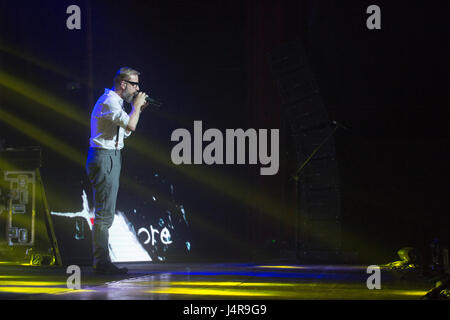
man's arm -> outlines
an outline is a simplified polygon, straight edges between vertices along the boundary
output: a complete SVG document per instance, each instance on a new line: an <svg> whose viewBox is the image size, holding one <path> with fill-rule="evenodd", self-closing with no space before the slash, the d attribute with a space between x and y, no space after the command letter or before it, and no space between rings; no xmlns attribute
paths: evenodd
<svg viewBox="0 0 450 320"><path fill-rule="evenodd" d="M132 106L132 110L129 115L129 119L128 124L126 130L128 135L131 131L135 131L138 123L139 122L140 114L143 109L145 106L146 102L145 100L146 94L140 91L133 101L131 105Z"/></svg>

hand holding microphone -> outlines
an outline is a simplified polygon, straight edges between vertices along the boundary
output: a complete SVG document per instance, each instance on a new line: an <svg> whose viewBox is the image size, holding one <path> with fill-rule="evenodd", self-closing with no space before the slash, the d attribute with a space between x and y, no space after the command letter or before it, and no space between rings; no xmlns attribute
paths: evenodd
<svg viewBox="0 0 450 320"><path fill-rule="evenodd" d="M146 99L147 95L143 92L137 92L137 93L134 98L132 104L132 106L142 111L147 105Z"/></svg>
<svg viewBox="0 0 450 320"><path fill-rule="evenodd" d="M150 105L157 108L161 108L162 104L162 103L150 97L146 94L143 92L138 92L135 97L134 99L135 99L133 103L136 107L136 105L140 106L141 111L149 105ZM143 102L142 99L142 98L144 98Z"/></svg>

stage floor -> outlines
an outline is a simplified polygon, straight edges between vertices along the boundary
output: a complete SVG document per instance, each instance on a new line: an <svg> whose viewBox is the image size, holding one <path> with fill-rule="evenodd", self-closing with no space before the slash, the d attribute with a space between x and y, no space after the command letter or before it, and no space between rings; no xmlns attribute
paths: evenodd
<svg viewBox="0 0 450 320"><path fill-rule="evenodd" d="M367 266L359 265L304 265L272 263L181 263L177 264L155 263L138 264L140 263L117 264L129 268L129 273L124 276L97 276L90 267L81 267L80 289L67 289L67 280L70 274L66 273L66 267L37 267L0 264L0 299L77 300L170 300L174 299L197 300L257 300L261 299L276 300L419 300L435 285L428 279L407 279L400 273L382 269L381 276L381 289L367 289L367 278L372 275L367 273Z"/></svg>

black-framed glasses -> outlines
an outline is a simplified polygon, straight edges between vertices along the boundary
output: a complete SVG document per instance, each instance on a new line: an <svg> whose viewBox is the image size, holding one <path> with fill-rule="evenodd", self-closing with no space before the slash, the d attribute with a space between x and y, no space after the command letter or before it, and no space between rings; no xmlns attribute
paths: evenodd
<svg viewBox="0 0 450 320"><path fill-rule="evenodd" d="M126 82L136 87L137 86L139 86L139 83L138 82L134 82L126 80L123 80Z"/></svg>

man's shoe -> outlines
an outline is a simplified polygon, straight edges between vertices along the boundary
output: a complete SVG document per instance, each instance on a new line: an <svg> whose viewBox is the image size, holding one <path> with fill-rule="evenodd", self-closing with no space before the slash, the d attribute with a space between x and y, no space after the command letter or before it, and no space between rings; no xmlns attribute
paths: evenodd
<svg viewBox="0 0 450 320"><path fill-rule="evenodd" d="M108 263L99 263L93 268L95 273L99 274L116 275L123 275L127 273L128 269L124 267L125 268L120 268L116 266L112 263L110 262L106 262Z"/></svg>

